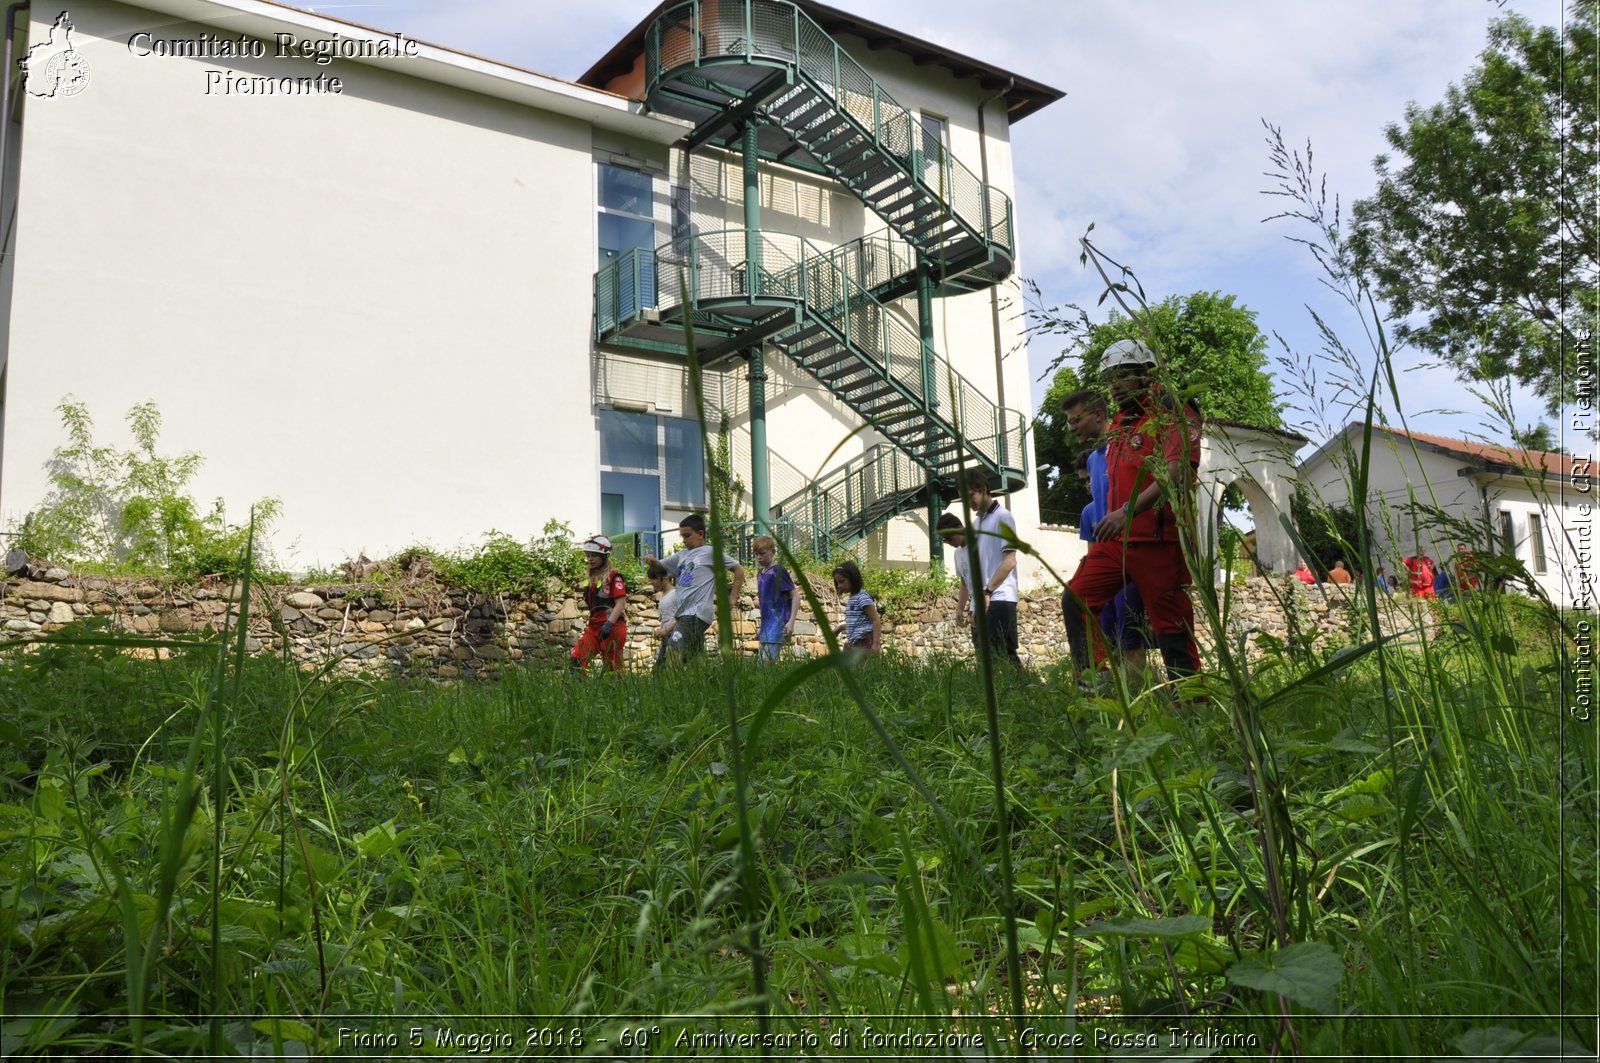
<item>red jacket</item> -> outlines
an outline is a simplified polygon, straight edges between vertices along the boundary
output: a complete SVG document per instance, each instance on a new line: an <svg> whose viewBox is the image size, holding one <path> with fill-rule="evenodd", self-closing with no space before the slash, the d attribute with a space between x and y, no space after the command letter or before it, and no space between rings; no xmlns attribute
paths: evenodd
<svg viewBox="0 0 1600 1063"><path fill-rule="evenodd" d="M1138 415L1119 412L1110 425L1106 457L1109 482L1108 510L1123 508L1160 474L1157 469L1170 461L1187 461L1191 469L1198 468L1200 457L1201 420L1198 411L1186 404L1180 415L1178 406L1169 395L1156 386ZM1134 516L1125 533L1129 541L1178 541L1178 524L1170 500L1163 499L1154 506Z"/></svg>

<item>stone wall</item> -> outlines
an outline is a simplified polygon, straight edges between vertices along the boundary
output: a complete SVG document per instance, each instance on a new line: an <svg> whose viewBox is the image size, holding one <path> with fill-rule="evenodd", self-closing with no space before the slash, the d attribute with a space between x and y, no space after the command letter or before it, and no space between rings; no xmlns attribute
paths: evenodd
<svg viewBox="0 0 1600 1063"><path fill-rule="evenodd" d="M560 668L585 624L575 589L553 582L537 592L517 597L488 596L442 586L428 579L407 579L384 584L327 584L252 588L247 646L252 653L287 653L307 669L341 657L336 669L451 678L485 675L516 661ZM55 632L94 616L113 629L149 636L188 636L219 631L238 608L239 588L225 583L178 584L80 575L61 569L29 566L0 583L0 637L17 640ZM1283 639L1289 630L1284 602L1318 647L1350 641L1362 632L1364 609L1343 586L1302 584L1286 576L1236 581L1228 618L1231 637L1246 636L1253 648L1262 633ZM910 657L971 656L969 628L955 623L954 594L885 615L885 645ZM1019 634L1024 661L1032 667L1046 667L1067 655L1057 589L1028 594L1019 605ZM657 610L653 594L632 594L628 605L629 667L647 668L656 651ZM1432 622L1432 613L1405 599L1386 600L1385 631L1407 631ZM754 654L757 615L752 585L743 596L735 623L740 652ZM811 621L797 621L794 653L805 656L825 652L825 642ZM839 622L838 603L830 587L817 589L833 623ZM1210 639L1202 620L1201 650L1209 650Z"/></svg>

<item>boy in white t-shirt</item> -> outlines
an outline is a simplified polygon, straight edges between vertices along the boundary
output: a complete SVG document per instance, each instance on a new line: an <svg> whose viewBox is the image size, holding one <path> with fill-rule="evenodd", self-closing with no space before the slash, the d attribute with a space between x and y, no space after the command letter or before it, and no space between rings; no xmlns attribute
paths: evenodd
<svg viewBox="0 0 1600 1063"><path fill-rule="evenodd" d="M951 512L940 515L936 525L936 529L942 541L954 549L954 570L958 580L957 623L967 628L977 646L976 630L972 623L975 606L976 587L972 579L964 529L959 517Z"/></svg>
<svg viewBox="0 0 1600 1063"><path fill-rule="evenodd" d="M660 645L652 670L659 671L670 659L675 658L682 642L682 634L677 628L676 620L678 593L671 575L659 561L652 561L646 568L653 589L661 596L658 606L659 623L657 628Z"/></svg>
<svg viewBox="0 0 1600 1063"><path fill-rule="evenodd" d="M1005 656L1019 669L1023 667L1020 657L1017 624L1017 610L1020 593L1016 568L1015 523L1011 515L991 493L987 470L975 466L963 471L962 478L973 515L973 532L976 536L982 572L973 574L977 577L974 594L980 589L987 597L986 609L989 643L992 650Z"/></svg>

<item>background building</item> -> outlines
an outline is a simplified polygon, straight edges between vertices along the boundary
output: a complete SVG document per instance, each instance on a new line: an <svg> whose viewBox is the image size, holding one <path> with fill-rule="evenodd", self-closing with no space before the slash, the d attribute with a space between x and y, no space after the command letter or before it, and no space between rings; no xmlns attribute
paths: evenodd
<svg viewBox="0 0 1600 1063"><path fill-rule="evenodd" d="M54 409L68 394L87 404L106 433L135 402L155 401L165 418L163 448L204 453L197 496L282 499L278 544L294 567L332 564L364 549L374 557L420 541L450 548L493 528L528 536L553 517L580 529L655 532L705 502L706 473L682 345L682 319L699 326L708 423L725 431L744 510L848 541L876 562L926 562L929 514L954 497L953 470L975 459L1006 489L1024 536L1038 523L1029 470L1027 366L1020 321L1002 308L1017 295L1019 226L1011 206L1010 124L1060 96L1048 87L821 5L763 0L657 8L576 84L261 0L84 0L66 12L34 5L17 24L17 53L70 51L84 76L60 93L31 71L10 93L0 210L5 222L0 291L9 323L0 338L0 515L12 527L46 494L45 462L64 436Z"/></svg>
<svg viewBox="0 0 1600 1063"><path fill-rule="evenodd" d="M1405 577L1399 559L1425 554L1440 562L1454 555L1457 545L1509 555L1522 562L1530 576L1553 601L1566 606L1587 597L1596 573L1591 535L1594 522L1592 493L1574 486L1589 481L1588 461L1570 455L1508 448L1373 425L1368 489L1362 507L1378 554L1390 572ZM1300 481L1326 504L1353 508L1349 475L1362 446L1363 424L1352 423L1300 463Z"/></svg>

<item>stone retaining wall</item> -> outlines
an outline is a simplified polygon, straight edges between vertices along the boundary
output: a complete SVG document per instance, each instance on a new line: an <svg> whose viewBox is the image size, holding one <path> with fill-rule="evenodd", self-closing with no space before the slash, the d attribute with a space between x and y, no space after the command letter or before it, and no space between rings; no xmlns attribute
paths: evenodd
<svg viewBox="0 0 1600 1063"><path fill-rule="evenodd" d="M337 669L450 678L488 674L515 661L560 668L584 625L580 603L572 588L552 583L539 592L516 597L484 596L419 578L380 585L257 586L252 590L247 647L253 653L288 653L308 669L342 656ZM0 583L0 638L17 639L52 633L88 617L100 617L114 629L152 636L217 632L237 610L239 589L224 582L188 585L77 575L63 569L31 567ZM1284 603L1317 648L1355 640L1364 632L1364 606L1351 600L1350 588L1327 584L1308 587L1289 577L1259 577L1235 583L1228 624L1232 637L1246 636L1253 653L1262 633L1282 640L1290 632ZM885 615L885 645L910 657L971 656L969 629L955 623L954 594ZM1019 605L1019 635L1024 661L1031 667L1047 667L1067 655L1057 590L1029 594ZM653 594L634 594L628 603L628 659L631 667L647 667L656 652L657 610ZM1414 602L1386 599L1384 630L1403 632L1433 621L1431 613ZM734 622L741 653L754 654L757 616L752 580ZM797 621L794 653L807 655L825 652L825 644L812 621ZM840 611L831 588L817 588L834 624ZM1207 652L1211 641L1202 619L1200 645Z"/></svg>

